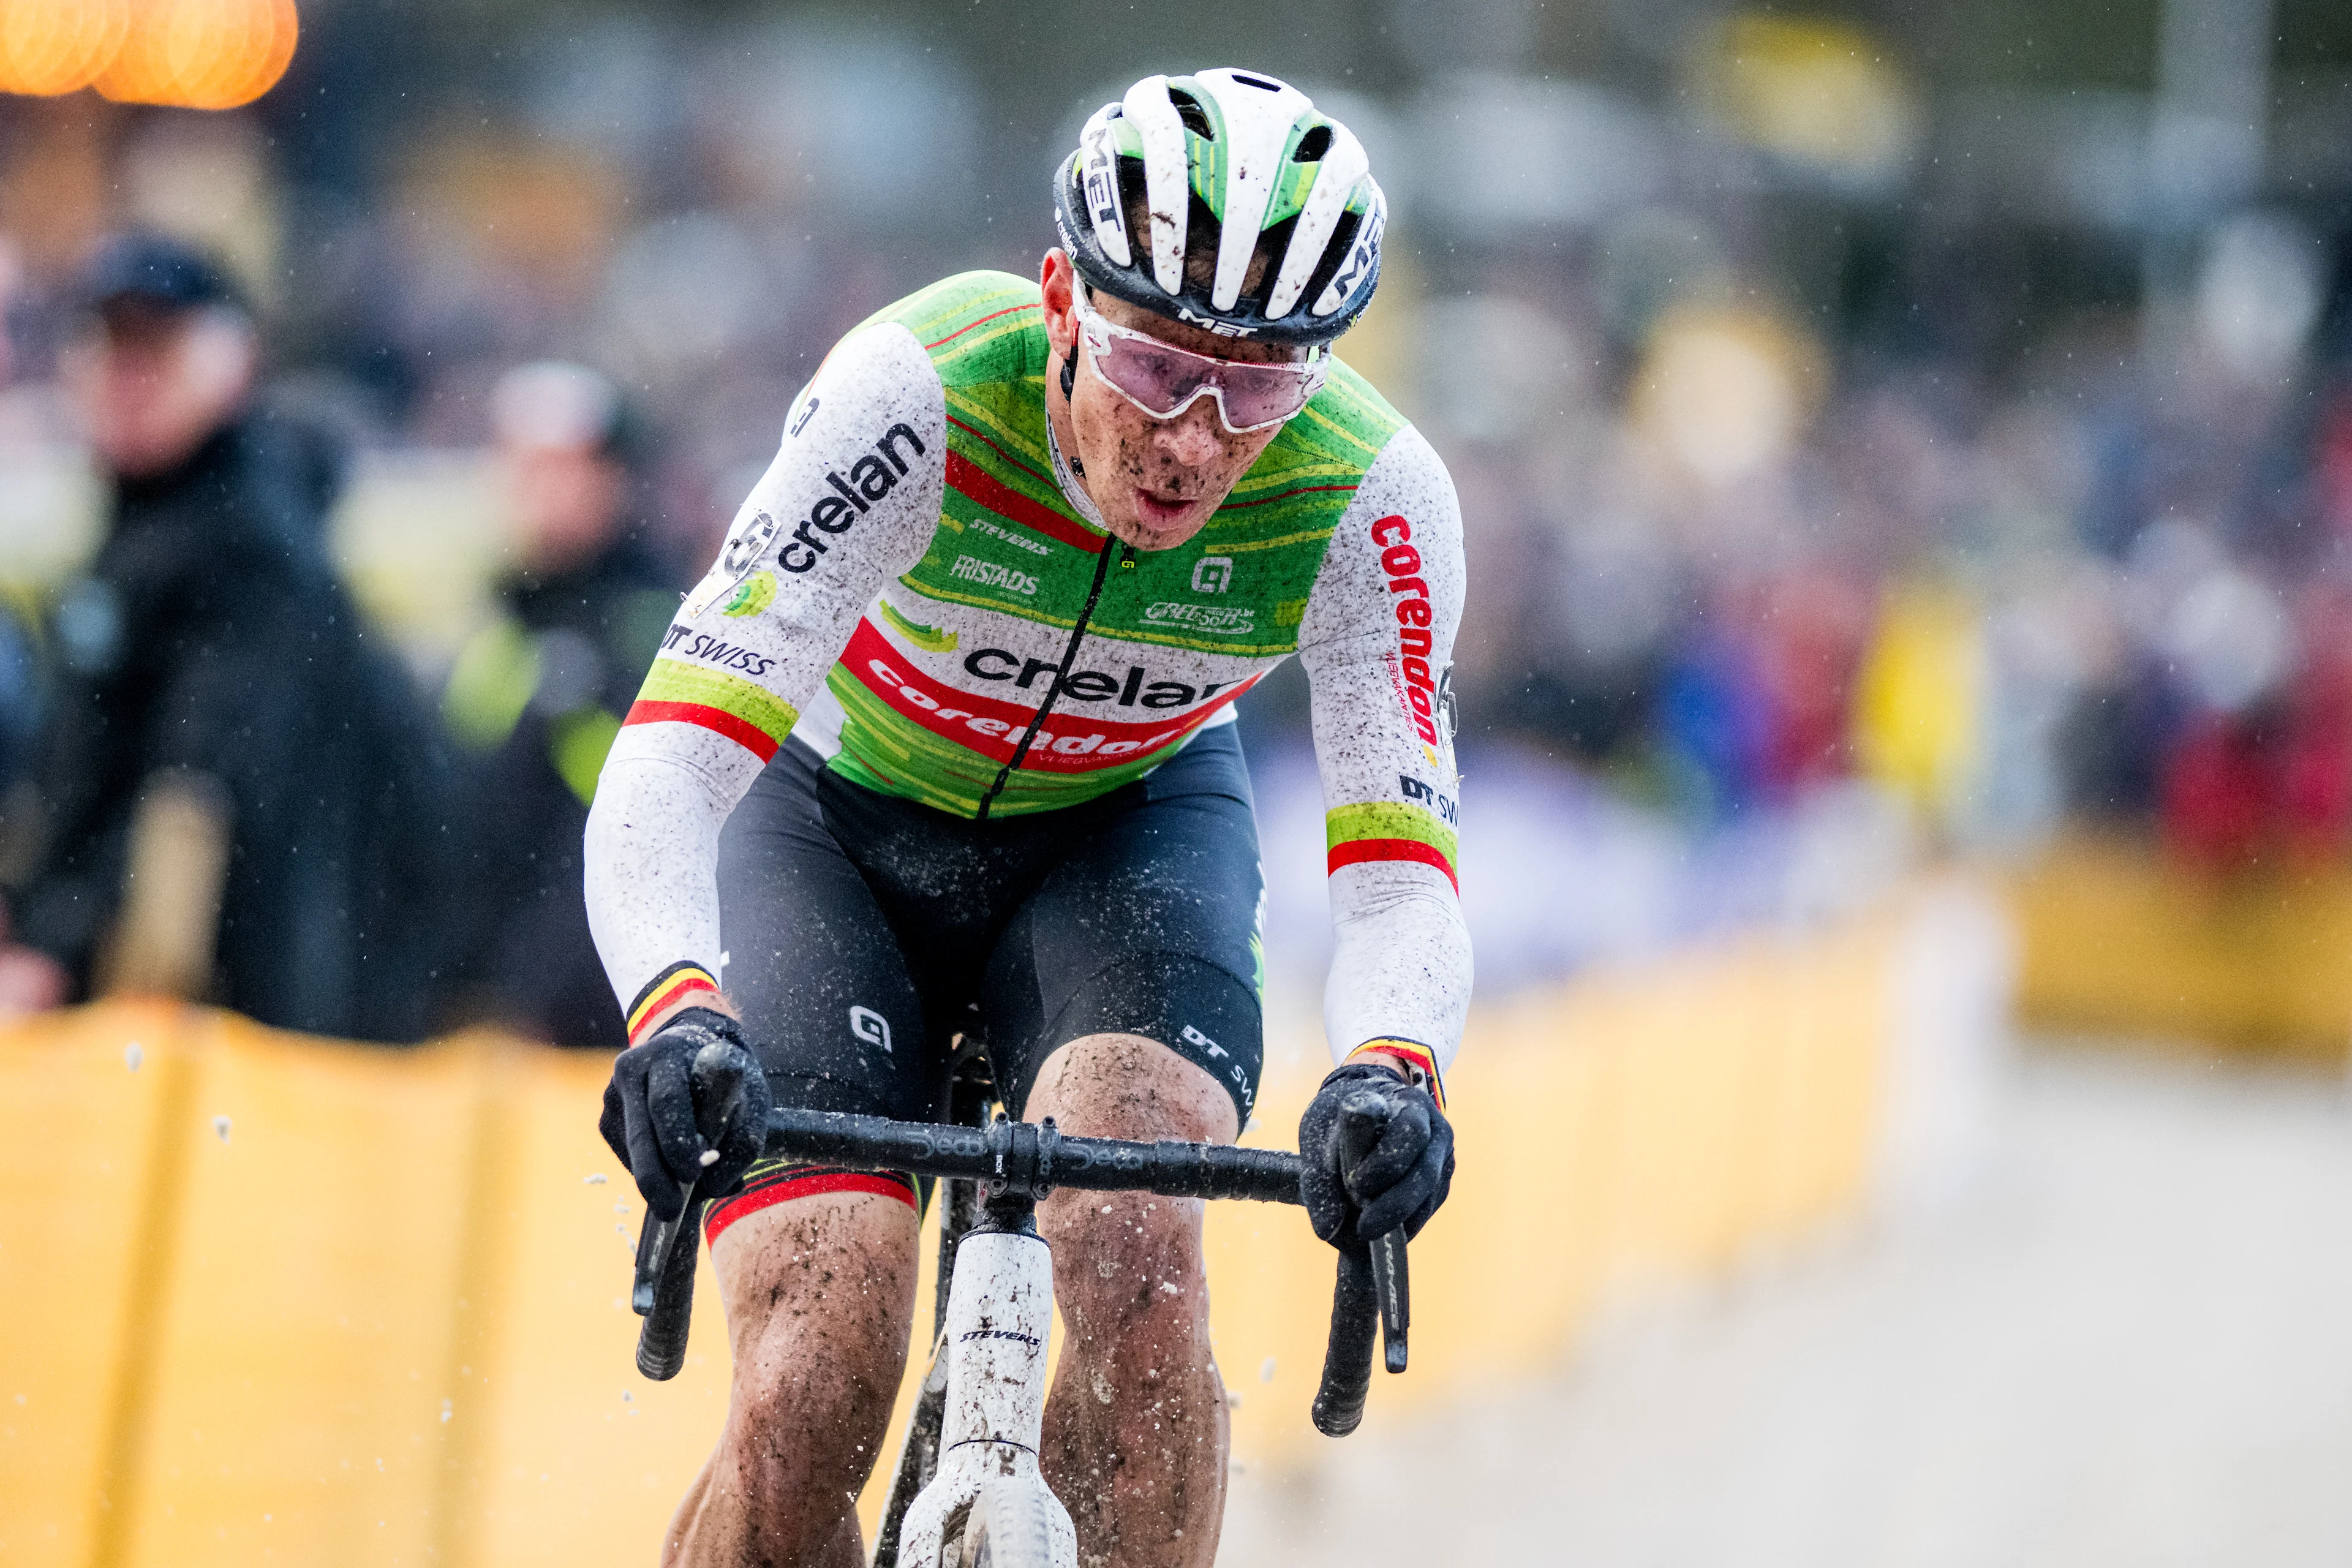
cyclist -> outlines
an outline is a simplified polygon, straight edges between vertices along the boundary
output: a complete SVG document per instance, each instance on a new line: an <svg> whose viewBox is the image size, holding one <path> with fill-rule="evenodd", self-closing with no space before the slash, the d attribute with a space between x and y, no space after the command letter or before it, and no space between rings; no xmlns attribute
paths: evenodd
<svg viewBox="0 0 2352 1568"><path fill-rule="evenodd" d="M591 923L634 1042L618 1058L602 1126L658 1215L717 1195L703 1217L730 1323L734 1381L724 1434L668 1532L668 1563L859 1563L853 1500L877 1458L912 1324L918 1194L909 1179L784 1163L759 1148L766 1103L937 1120L955 1037L985 1045L998 1094L1015 1114L1093 1136L1233 1141L1248 1121L1261 1063L1261 870L1232 702L1294 651L1310 675L1337 940L1324 1016L1338 1066L1302 1121L1306 1196L1318 1233L1349 1253L1395 1224L1415 1231L1444 1199L1453 1163L1441 1082L1466 1009L1472 964L1456 900L1453 742L1442 698L1464 582L1454 486L1428 443L1329 349L1373 295L1385 207L1359 142L1289 85L1223 68L1142 80L1091 117L1053 184L1057 237L1036 284L985 271L953 277L881 312L841 341L788 411L779 456L742 506L717 563L686 600L604 765L587 833ZM1039 1205L1067 1333L1040 1456L1091 1564L1209 1564L1223 1497L1227 1403L1210 1351L1198 1203L1062 1192ZM1369 1089L1393 1110L1379 1143L1343 1185L1332 1135L1341 1100ZM742 1113L706 1139L694 1124L692 1082Z"/></svg>

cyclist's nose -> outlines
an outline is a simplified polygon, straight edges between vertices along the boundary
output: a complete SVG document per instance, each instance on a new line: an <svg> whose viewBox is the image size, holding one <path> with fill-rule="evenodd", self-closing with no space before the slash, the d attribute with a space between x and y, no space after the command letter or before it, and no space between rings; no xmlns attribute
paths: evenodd
<svg viewBox="0 0 2352 1568"><path fill-rule="evenodd" d="M1171 459L1187 467L1202 467L1217 459L1223 448L1219 413L1213 396L1202 395L1174 416L1159 423L1154 440Z"/></svg>

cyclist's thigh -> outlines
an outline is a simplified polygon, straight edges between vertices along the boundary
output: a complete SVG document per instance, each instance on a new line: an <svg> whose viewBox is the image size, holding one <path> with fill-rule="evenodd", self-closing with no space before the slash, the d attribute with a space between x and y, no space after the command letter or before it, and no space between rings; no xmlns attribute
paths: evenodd
<svg viewBox="0 0 2352 1568"><path fill-rule="evenodd" d="M830 837L852 858L908 966L930 1039L940 1042L970 1027L988 957L1006 923L1059 858L1070 831L1062 822L1033 817L982 826L910 799L882 794L827 771L817 783L816 798ZM1095 814L1078 807L1074 822L1091 822ZM1045 816L1062 819L1072 815L1056 811Z"/></svg>
<svg viewBox="0 0 2352 1568"><path fill-rule="evenodd" d="M718 876L727 994L742 1016L746 1037L762 1063L776 1105L923 1120L935 1119L945 1069L927 1043L915 986L902 952L861 875L823 824L814 797L819 762L804 746L787 742L731 816L720 841ZM874 1191L913 1198L906 1178L831 1171L764 1157L747 1176L742 1194L715 1207L709 1224L713 1237L749 1210L817 1191Z"/></svg>
<svg viewBox="0 0 2352 1568"><path fill-rule="evenodd" d="M1045 1058L1064 1043L1098 1034L1135 1034L1158 1041L1210 1074L1233 1099L1240 1123L1246 1123L1263 1061L1258 916L1263 882L1245 768L1232 728L1205 732L1142 783L1139 801L1083 836L1019 911L992 952L982 1003L986 1038L1009 1104L1024 1106Z"/></svg>

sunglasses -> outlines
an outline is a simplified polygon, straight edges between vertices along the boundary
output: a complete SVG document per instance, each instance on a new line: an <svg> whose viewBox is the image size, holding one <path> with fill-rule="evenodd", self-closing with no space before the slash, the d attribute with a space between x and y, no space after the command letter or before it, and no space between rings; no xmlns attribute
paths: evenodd
<svg viewBox="0 0 2352 1568"><path fill-rule="evenodd" d="M1156 419L1172 418L1203 395L1214 399L1223 426L1233 434L1247 434L1279 426L1301 412L1326 381L1329 362L1328 351L1318 345L1305 360L1265 363L1230 360L1196 353L1103 319L1081 294L1073 303L1097 374L1126 399Z"/></svg>

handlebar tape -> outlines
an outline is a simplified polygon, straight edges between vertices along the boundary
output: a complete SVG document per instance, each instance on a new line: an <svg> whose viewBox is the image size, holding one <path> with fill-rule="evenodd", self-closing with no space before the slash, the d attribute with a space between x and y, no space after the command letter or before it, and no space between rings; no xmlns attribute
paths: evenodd
<svg viewBox="0 0 2352 1568"><path fill-rule="evenodd" d="M1143 1190L1165 1195L1297 1204L1298 1157L1289 1152L1166 1141L1150 1142L1065 1136L1048 1126L1001 1120L984 1128L904 1122L871 1116L779 1108L770 1113L768 1153L856 1169L898 1170L938 1178L990 1181L1015 1180L1027 1185L1111 1191Z"/></svg>
<svg viewBox="0 0 2352 1568"><path fill-rule="evenodd" d="M635 1360L640 1373L652 1381L669 1381L682 1369L688 1345L701 1205L690 1187L677 1221L664 1223L648 1208L640 1230L632 1308L644 1318Z"/></svg>
<svg viewBox="0 0 2352 1568"><path fill-rule="evenodd" d="M1376 1252L1342 1248L1339 1255L1332 1315L1322 1380L1312 1408L1313 1424L1327 1436L1341 1436L1352 1432L1360 1422L1369 1391L1375 1326L1381 1319L1382 1281L1376 1278ZM1390 1110L1379 1095L1363 1092L1350 1096L1342 1106L1335 1132L1343 1184L1377 1142Z"/></svg>
<svg viewBox="0 0 2352 1568"><path fill-rule="evenodd" d="M1369 1257L1363 1252L1349 1249L1339 1252L1328 1342L1320 1384L1310 1411L1316 1429L1334 1438L1350 1434L1361 1421L1369 1391L1378 1309Z"/></svg>

